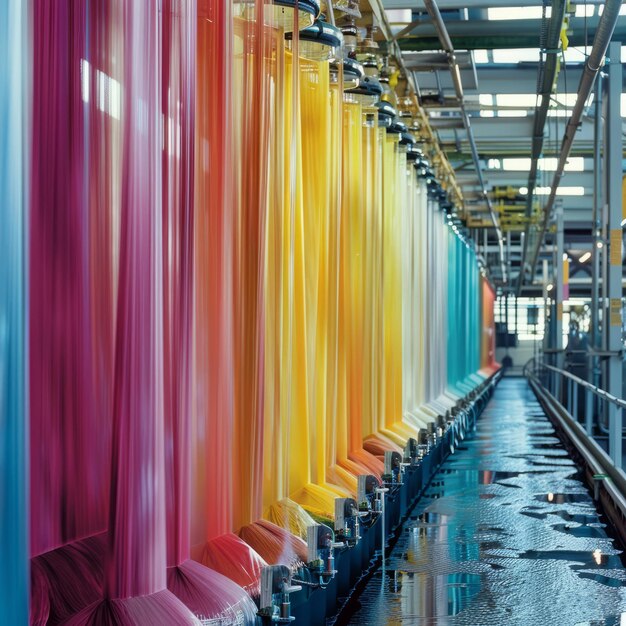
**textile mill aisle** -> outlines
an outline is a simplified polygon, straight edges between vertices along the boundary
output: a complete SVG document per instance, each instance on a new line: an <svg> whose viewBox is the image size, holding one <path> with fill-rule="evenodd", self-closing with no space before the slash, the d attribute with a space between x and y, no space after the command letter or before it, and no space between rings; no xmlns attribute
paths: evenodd
<svg viewBox="0 0 626 626"><path fill-rule="evenodd" d="M440 469L422 500L418 504L386 562L371 578L358 600L360 606L350 619L349 624L409 624L422 626L475 625L611 626L623 624L626 617L626 571L620 557L621 553L608 533L585 486L577 477L578 470L555 435L554 430L524 379L504 378L478 423L477 431Z"/></svg>

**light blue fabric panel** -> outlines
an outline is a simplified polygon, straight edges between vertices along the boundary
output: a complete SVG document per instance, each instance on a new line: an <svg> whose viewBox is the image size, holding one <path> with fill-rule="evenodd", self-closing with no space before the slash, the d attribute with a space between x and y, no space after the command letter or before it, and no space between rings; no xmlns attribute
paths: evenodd
<svg viewBox="0 0 626 626"><path fill-rule="evenodd" d="M0 0L0 7L0 624L20 626L28 623L28 552L27 479L28 439L26 393L26 268L25 264L26 182L26 127L27 109L25 97L26 79L28 72L26 41L26 3L22 0Z"/></svg>

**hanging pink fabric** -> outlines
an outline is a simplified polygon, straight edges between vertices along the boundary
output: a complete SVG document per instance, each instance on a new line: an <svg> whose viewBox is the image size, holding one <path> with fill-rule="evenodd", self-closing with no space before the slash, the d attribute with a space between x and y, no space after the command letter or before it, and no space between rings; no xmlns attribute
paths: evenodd
<svg viewBox="0 0 626 626"><path fill-rule="evenodd" d="M57 1L32 4L33 49L32 54L32 149L30 197L29 319L31 498L30 524L31 572L31 623L56 623L102 596L103 568L109 497L114 289L111 270L113 250L111 198L115 188L111 176L114 125L104 90L113 70L108 44L113 18L105 3Z"/></svg>
<svg viewBox="0 0 626 626"><path fill-rule="evenodd" d="M85 56L86 3L59 2L34 4L32 164L30 228L30 325L31 503L31 554L37 555L63 545L69 541L106 529L108 505L107 474L110 433L110 418L94 395L94 338L92 332L89 246L86 237L89 232L89 185L86 121L93 112L83 102L81 87L81 61Z"/></svg>
<svg viewBox="0 0 626 626"><path fill-rule="evenodd" d="M244 590L226 577L190 560L191 406L191 345L193 290L194 223L194 121L196 74L196 17L195 4L180 0L163 0L162 13L161 105L164 133L162 184L163 271L163 321L164 353L163 385L166 438L165 448L167 497L167 586L197 617L254 625L257 608ZM214 448L207 446L203 455L214 454ZM219 325L214 332L222 331Z"/></svg>
<svg viewBox="0 0 626 626"><path fill-rule="evenodd" d="M163 386L163 250L165 245L162 218L163 135L164 123L161 115L159 54L161 49L159 3L153 2L125 2L121 7L119 35L123 51L124 68L121 113L122 144L118 297L117 302L112 417L111 497L108 529L109 547L106 561L104 598L75 615L68 624L92 624L199 623L192 613L172 594L166 590L166 538L164 397Z"/></svg>

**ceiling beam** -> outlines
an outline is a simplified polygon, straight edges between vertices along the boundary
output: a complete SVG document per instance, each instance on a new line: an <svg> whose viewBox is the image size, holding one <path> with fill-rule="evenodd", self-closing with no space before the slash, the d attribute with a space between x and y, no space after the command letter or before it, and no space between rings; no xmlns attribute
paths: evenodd
<svg viewBox="0 0 626 626"><path fill-rule="evenodd" d="M522 20L461 20L447 21L446 25L454 48L460 50L487 49L534 48L539 45L541 19ZM430 21L426 19L414 22L414 27L410 34L397 39L402 51L441 50L441 46L434 27ZM585 17L571 17L570 24L569 46L583 46L594 38L599 21L598 17L587 18L585 31ZM626 42L626 17L620 17L612 39L613 41Z"/></svg>
<svg viewBox="0 0 626 626"><path fill-rule="evenodd" d="M439 0L438 5L441 11L469 9L506 8L523 6L527 7L534 6L542 6L544 0ZM424 0L384 0L383 4L385 9L411 9L414 11L425 11ZM586 0L586 5L598 5L603 4L602 0ZM585 0L572 0L571 4L576 5L581 4L585 4Z"/></svg>
<svg viewBox="0 0 626 626"><path fill-rule="evenodd" d="M493 118L472 116L472 123L477 141L509 142L525 145L530 149L533 121L532 117L512 118L497 117ZM593 142L593 128L591 124L583 124L577 134L577 142ZM444 142L450 139L452 134L447 129L438 129L440 137ZM544 151L545 156L551 156L555 148L548 142ZM565 126L566 119L559 119L559 128L561 133ZM558 136L558 145L560 146L561 135ZM553 120L549 124L554 125Z"/></svg>
<svg viewBox="0 0 626 626"><path fill-rule="evenodd" d="M526 63L517 65L505 65L499 64L487 65L477 64L477 71L478 85L476 89L466 88L466 97L479 94L517 94L524 93L535 94L537 86L537 63ZM565 71L560 72L556 86L556 94L563 93L567 90L574 94L582 72L582 66L577 64L572 66L568 65ZM420 91L435 91L438 87L436 77L433 71L416 71L411 65L414 53L404 53L407 69L413 69ZM443 89L452 92L453 86L451 78L443 73L439 73L440 85ZM473 71L461 69L461 75L464 85L473 83Z"/></svg>

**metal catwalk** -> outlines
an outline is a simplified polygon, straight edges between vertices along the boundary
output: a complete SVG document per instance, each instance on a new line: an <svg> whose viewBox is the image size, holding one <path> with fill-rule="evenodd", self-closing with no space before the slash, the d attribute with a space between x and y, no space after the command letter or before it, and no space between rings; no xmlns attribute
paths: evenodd
<svg viewBox="0 0 626 626"><path fill-rule="evenodd" d="M348 623L361 625L406 624L425 626L469 625L474 626L530 625L553 626L620 626L626 623L626 571L585 486L577 477L577 469L556 437L555 432L525 380L504 378L479 421L476 433L443 465L406 524L399 539L383 566L373 575L358 600L359 607Z"/></svg>

